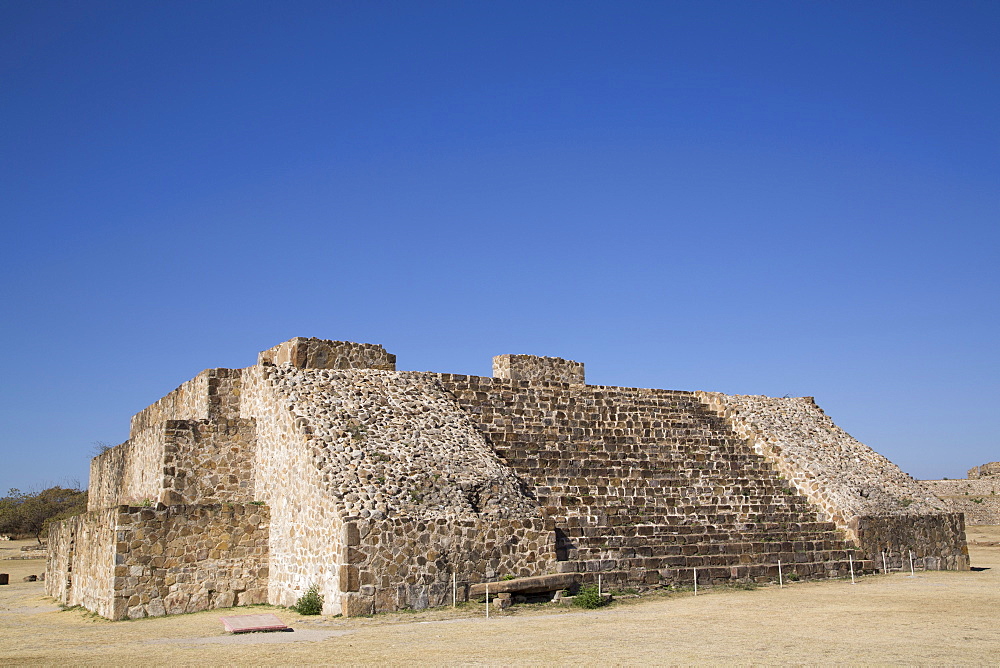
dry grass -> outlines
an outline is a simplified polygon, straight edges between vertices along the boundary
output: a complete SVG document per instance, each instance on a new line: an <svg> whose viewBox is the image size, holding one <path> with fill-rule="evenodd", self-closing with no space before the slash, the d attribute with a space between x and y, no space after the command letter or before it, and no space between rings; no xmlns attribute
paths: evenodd
<svg viewBox="0 0 1000 668"><path fill-rule="evenodd" d="M786 664L998 664L1000 652L1000 527L973 527L968 530L973 566L988 569L969 572L934 572L866 577L853 586L847 581L796 583L783 589L767 587L751 591L715 589L695 597L688 593L624 601L598 611L582 611L549 606L518 606L486 621L479 606L386 615L365 619L307 618L283 609L272 609L297 632L228 636L218 620L222 611L113 623L79 610L58 611L43 595L42 583L22 583L22 576L44 570L41 561L0 561L0 572L10 572L12 585L0 588L0 664L206 665L347 664L712 664L753 663ZM23 544L0 544L0 551Z"/></svg>

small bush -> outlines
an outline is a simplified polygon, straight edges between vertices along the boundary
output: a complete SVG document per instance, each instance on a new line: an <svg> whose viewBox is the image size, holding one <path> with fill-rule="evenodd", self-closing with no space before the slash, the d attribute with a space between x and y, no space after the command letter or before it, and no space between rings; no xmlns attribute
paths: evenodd
<svg viewBox="0 0 1000 668"><path fill-rule="evenodd" d="M517 577L511 574L508 574L501 577L501 580L505 581L517 579L515 578Z"/></svg>
<svg viewBox="0 0 1000 668"><path fill-rule="evenodd" d="M587 585L580 588L573 600L575 606L591 609L598 608L606 605L607 601L604 597L599 594L597 586L593 585Z"/></svg>
<svg viewBox="0 0 1000 668"><path fill-rule="evenodd" d="M324 601L323 596L319 594L317 587L315 585L310 587L304 595L300 597L292 609L302 615L319 615L322 611Z"/></svg>

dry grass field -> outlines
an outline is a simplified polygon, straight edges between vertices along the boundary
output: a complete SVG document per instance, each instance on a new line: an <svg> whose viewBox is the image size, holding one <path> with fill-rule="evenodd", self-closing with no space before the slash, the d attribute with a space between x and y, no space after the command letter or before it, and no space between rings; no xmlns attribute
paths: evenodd
<svg viewBox="0 0 1000 668"><path fill-rule="evenodd" d="M1000 527L970 527L968 534L974 571L899 573L850 581L798 582L781 589L773 585L750 591L723 588L623 600L601 610L585 611L547 605L517 606L486 620L481 605L351 619L302 617L285 609L261 607L112 623L78 609L62 610L43 595L43 582L23 583L23 575L44 571L42 560L9 560L26 542L0 543L0 572L10 573L12 584L0 587L0 664L129 665L454 664L472 665L639 664L849 664L1000 665ZM219 615L274 610L295 632L230 636L223 631Z"/></svg>

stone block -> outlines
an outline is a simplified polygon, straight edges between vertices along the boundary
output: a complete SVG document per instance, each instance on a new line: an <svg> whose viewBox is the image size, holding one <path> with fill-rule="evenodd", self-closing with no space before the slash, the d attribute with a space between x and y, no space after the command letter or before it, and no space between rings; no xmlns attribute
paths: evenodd
<svg viewBox="0 0 1000 668"><path fill-rule="evenodd" d="M290 628L284 623L273 613L267 613L263 614L224 616L220 618L224 626L225 630L231 633L242 633L272 631L284 631Z"/></svg>
<svg viewBox="0 0 1000 668"><path fill-rule="evenodd" d="M339 571L340 588L342 592L357 592L360 586L360 576L358 567L352 565L346 564L340 566Z"/></svg>
<svg viewBox="0 0 1000 668"><path fill-rule="evenodd" d="M341 598L341 614L346 617L350 617L370 615L374 613L374 597L364 596L355 592L349 592L343 594Z"/></svg>
<svg viewBox="0 0 1000 668"><path fill-rule="evenodd" d="M223 592L219 592L214 596L213 607L218 608L227 608L232 607L235 603L235 593L231 591L227 591Z"/></svg>

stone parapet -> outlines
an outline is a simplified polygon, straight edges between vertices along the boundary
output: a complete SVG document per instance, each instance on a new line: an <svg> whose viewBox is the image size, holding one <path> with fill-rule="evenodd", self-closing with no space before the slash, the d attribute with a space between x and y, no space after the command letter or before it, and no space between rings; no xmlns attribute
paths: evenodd
<svg viewBox="0 0 1000 668"><path fill-rule="evenodd" d="M299 368L322 369L346 369L365 368L395 371L396 356L389 353L380 345L297 337L260 353L258 357L258 364L272 366L287 364Z"/></svg>
<svg viewBox="0 0 1000 668"><path fill-rule="evenodd" d="M507 354L493 357L493 377L499 379L534 382L548 382L574 384L585 384L584 364L579 362L556 357L546 357L530 355L511 355Z"/></svg>

